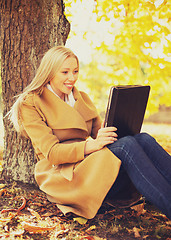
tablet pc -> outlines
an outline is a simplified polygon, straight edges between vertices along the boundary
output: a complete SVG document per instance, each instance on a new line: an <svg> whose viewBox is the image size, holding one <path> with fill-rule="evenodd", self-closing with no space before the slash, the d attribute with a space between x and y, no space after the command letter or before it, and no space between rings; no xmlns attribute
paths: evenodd
<svg viewBox="0 0 171 240"><path fill-rule="evenodd" d="M105 127L110 126L115 126L117 129L116 134L117 132L118 138L120 138L129 135L134 135L140 132L143 121L146 108L148 100L150 90L150 86L132 85L126 85L124 86L120 85L118 86L113 86L110 90L110 91L107 108L105 118Z"/></svg>

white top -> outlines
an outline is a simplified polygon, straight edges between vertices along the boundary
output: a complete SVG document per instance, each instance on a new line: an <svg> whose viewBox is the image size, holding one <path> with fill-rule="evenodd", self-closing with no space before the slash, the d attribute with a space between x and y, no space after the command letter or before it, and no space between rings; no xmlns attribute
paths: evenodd
<svg viewBox="0 0 171 240"><path fill-rule="evenodd" d="M66 103L72 107L74 107L75 101L72 90L71 93L67 95L66 93L64 96L64 100ZM60 98L55 92L52 88L50 84L48 84L46 85L47 89L48 89L58 97Z"/></svg>

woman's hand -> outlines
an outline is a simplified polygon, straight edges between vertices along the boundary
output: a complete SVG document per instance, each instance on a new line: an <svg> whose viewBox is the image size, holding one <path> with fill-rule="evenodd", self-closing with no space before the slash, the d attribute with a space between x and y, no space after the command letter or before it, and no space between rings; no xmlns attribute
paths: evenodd
<svg viewBox="0 0 171 240"><path fill-rule="evenodd" d="M85 147L85 155L101 149L105 146L114 142L117 141L117 134L114 132L118 129L114 127L104 127L104 122L99 130L96 139L91 139L93 138L87 139Z"/></svg>

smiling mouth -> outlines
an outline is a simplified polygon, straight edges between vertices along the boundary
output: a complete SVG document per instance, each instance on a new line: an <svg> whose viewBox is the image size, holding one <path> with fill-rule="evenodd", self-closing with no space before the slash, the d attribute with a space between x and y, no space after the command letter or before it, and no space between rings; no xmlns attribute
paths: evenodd
<svg viewBox="0 0 171 240"><path fill-rule="evenodd" d="M72 84L65 84L66 87L70 89L73 88L74 85Z"/></svg>

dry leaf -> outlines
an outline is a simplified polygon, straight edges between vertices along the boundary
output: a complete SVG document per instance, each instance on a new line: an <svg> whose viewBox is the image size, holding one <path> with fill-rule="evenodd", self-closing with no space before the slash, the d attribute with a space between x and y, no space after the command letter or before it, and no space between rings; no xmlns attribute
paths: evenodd
<svg viewBox="0 0 171 240"><path fill-rule="evenodd" d="M108 240L106 238L102 238L95 236L94 235L94 240Z"/></svg>
<svg viewBox="0 0 171 240"><path fill-rule="evenodd" d="M94 240L94 237L92 236L83 236L83 238L82 236L80 240L88 239L89 240Z"/></svg>
<svg viewBox="0 0 171 240"><path fill-rule="evenodd" d="M31 211L29 212L39 220L41 220L41 216L35 211L33 209L27 208L28 211Z"/></svg>
<svg viewBox="0 0 171 240"><path fill-rule="evenodd" d="M147 239L149 236L150 235L147 235L143 236L143 239Z"/></svg>
<svg viewBox="0 0 171 240"><path fill-rule="evenodd" d="M0 218L0 222L6 222L7 223L11 221L18 213L14 212L16 213L12 213L10 212L8 216L9 217L4 218Z"/></svg>
<svg viewBox="0 0 171 240"><path fill-rule="evenodd" d="M91 226L85 231L88 232L96 229L96 226L94 225Z"/></svg>
<svg viewBox="0 0 171 240"><path fill-rule="evenodd" d="M24 234L24 230L22 229L14 231L12 231L10 232L10 236L20 236Z"/></svg>
<svg viewBox="0 0 171 240"><path fill-rule="evenodd" d="M0 189L5 187L5 184L0 184Z"/></svg>
<svg viewBox="0 0 171 240"><path fill-rule="evenodd" d="M116 219L120 219L123 218L123 215L116 215L115 217Z"/></svg>
<svg viewBox="0 0 171 240"><path fill-rule="evenodd" d="M9 212L13 211L18 212L25 208L26 204L26 198L22 196L17 196L13 199L21 198L23 202L22 202L21 206L17 209L4 209L0 212L2 213Z"/></svg>
<svg viewBox="0 0 171 240"><path fill-rule="evenodd" d="M80 217L76 217L78 218L73 218L73 220L78 222L78 223L82 225L86 224L88 220L86 218Z"/></svg>
<svg viewBox="0 0 171 240"><path fill-rule="evenodd" d="M61 235L65 234L69 232L69 229L64 229L66 230L60 230L55 233L55 238L59 236L60 235Z"/></svg>
<svg viewBox="0 0 171 240"><path fill-rule="evenodd" d="M43 227L37 226L33 224L31 224L27 222L23 222L22 225L25 230L31 233L40 233L51 230L55 229L57 225L50 227Z"/></svg>
<svg viewBox="0 0 171 240"><path fill-rule="evenodd" d="M8 191L5 189L1 189L0 192L0 197L4 194L2 193L6 193Z"/></svg>
<svg viewBox="0 0 171 240"><path fill-rule="evenodd" d="M141 237L139 233L139 229L135 227L134 226L133 230L135 238L140 238Z"/></svg>
<svg viewBox="0 0 171 240"><path fill-rule="evenodd" d="M139 204L131 207L131 209L135 210L137 212L137 216L141 216L140 215L145 213L146 211L144 208L144 203L140 204Z"/></svg>

